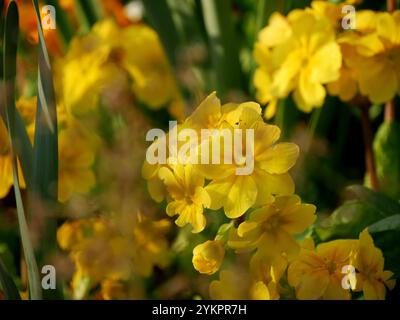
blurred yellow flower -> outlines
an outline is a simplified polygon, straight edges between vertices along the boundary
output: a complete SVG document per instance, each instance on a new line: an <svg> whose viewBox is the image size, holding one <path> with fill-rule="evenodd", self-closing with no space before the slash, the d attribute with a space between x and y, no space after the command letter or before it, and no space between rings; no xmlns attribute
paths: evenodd
<svg viewBox="0 0 400 320"><path fill-rule="evenodd" d="M359 241L359 245L357 254L354 260L354 265L358 272L356 277L357 281L357 288L364 291L364 298L367 300L385 300L386 292L385 286L391 290L395 287L396 280L390 280L394 273L390 271L384 271L384 258L380 249L375 247L373 240L367 230L365 230L360 234Z"/></svg>
<svg viewBox="0 0 400 320"><path fill-rule="evenodd" d="M257 248L256 256L264 257L268 260L273 260L276 256L280 256L284 253L290 258L295 257L300 248L293 235L302 233L314 222L316 218L315 214L316 208L313 204L301 204L301 200L297 195L285 196L277 197L275 202L254 211L250 215L248 220L241 223L237 230L237 234L233 233L228 242L229 246L236 249L240 249Z"/></svg>
<svg viewBox="0 0 400 320"><path fill-rule="evenodd" d="M276 284L272 282L270 284L266 285L261 281L251 279L248 274L243 272L240 270L224 270L220 272L220 280L215 280L211 282L209 289L211 299L218 300L270 300L277 299Z"/></svg>
<svg viewBox="0 0 400 320"><path fill-rule="evenodd" d="M339 96L342 100L347 101L351 100L358 93L366 97L373 103L377 104L387 102L396 96L400 91L400 40L398 36L400 29L400 10L393 13L386 13L364 10L357 13L356 17L357 27L356 32L346 32L341 35L338 40L340 44L344 61L341 76L337 81L329 85L328 89L331 94Z"/></svg>
<svg viewBox="0 0 400 320"><path fill-rule="evenodd" d="M218 271L224 258L225 254L225 250L223 244L219 241L215 240L211 241L210 240L196 246L193 251L193 257L192 262L195 269L199 272L203 274L211 275Z"/></svg>
<svg viewBox="0 0 400 320"><path fill-rule="evenodd" d="M128 80L132 83L132 89L135 96L151 108L156 109L171 105L171 113L178 118L182 118L183 107L176 83L158 37L155 31L143 24L133 25L124 28L120 27L110 18L96 23L89 34L82 37L77 37L72 40L70 48L65 57L56 61L56 81L67 109L74 114L84 114L96 108L105 89L113 84L113 79L118 78Z"/></svg>
<svg viewBox="0 0 400 320"><path fill-rule="evenodd" d="M193 166L189 165L184 166L180 164L175 165L171 165L171 168L163 167L160 169L158 174L160 178L164 183L168 192L172 199L168 204L166 211L169 216L179 215L175 222L178 226L182 227L188 224L192 224L194 234L200 232L205 228L206 220L203 211L204 208L208 208L210 204L210 197L204 188L204 177L194 170Z"/></svg>
<svg viewBox="0 0 400 320"><path fill-rule="evenodd" d="M12 163L10 155L10 151L9 138L6 125L0 116L0 199L5 197L9 192L13 184L13 178ZM16 103L16 107L19 112L24 123L29 137L32 143L34 135L36 105L36 97L29 99L22 97L20 97ZM21 188L25 188L25 181L23 176L22 169L18 161L19 182Z"/></svg>
<svg viewBox="0 0 400 320"><path fill-rule="evenodd" d="M154 266L165 267L169 261L168 246L165 235L170 225L167 220L153 221L139 214L132 223L125 220L119 220L118 216L93 218L82 220L67 222L60 227L57 233L57 239L61 248L70 252L70 256L75 264L76 269L72 282L75 298L84 298L88 289L105 280L118 281L128 281L134 275L145 277L150 275Z"/></svg>
<svg viewBox="0 0 400 320"><path fill-rule="evenodd" d="M350 299L350 291L342 288L342 281L345 275L341 272L343 267L349 265L351 260L357 249L357 240L337 240L329 242L323 243L318 246L315 251L310 248L302 248L300 254L290 265L288 269L288 283L295 288L297 300L312 300L317 299L332 300L346 300Z"/></svg>
<svg viewBox="0 0 400 320"><path fill-rule="evenodd" d="M92 167L95 159L93 148L82 136L78 134L73 127L71 127L60 131L59 136L59 193L58 197L61 202L65 202L70 199L73 194L86 194L95 186L96 180Z"/></svg>
<svg viewBox="0 0 400 320"><path fill-rule="evenodd" d="M294 10L286 18L278 13L272 14L268 26L261 30L254 51L255 59L259 66L255 74L254 83L257 90L257 99L262 103L275 103L276 99L285 98L292 92L295 101L300 110L307 112L322 106L326 95L324 85L339 78L342 59L340 48L335 39L335 30L329 19L322 15L317 15L308 10ZM271 111L267 114L271 116Z"/></svg>

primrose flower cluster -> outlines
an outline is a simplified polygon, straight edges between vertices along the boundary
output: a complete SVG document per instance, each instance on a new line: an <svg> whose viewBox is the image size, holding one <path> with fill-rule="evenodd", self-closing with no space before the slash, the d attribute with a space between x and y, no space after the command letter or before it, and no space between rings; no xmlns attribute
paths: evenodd
<svg viewBox="0 0 400 320"><path fill-rule="evenodd" d="M76 268L71 284L74 298L79 299L87 297L94 288L100 285L100 299L142 299L144 296L142 280L150 276L155 265L163 269L169 262L168 244L166 236L171 223L166 219L155 221L139 213L135 215L130 215L124 218L119 215L104 216L67 222L60 227L57 234L58 243L62 249L67 250Z"/></svg>
<svg viewBox="0 0 400 320"><path fill-rule="evenodd" d="M370 101L377 104L387 102L399 93L400 61L400 54L398 36L400 29L399 18L400 10L391 13L362 10L356 12L354 18L354 31L341 28L341 22L345 15L342 11L344 4L336 4L324 1L313 1L310 8L293 10L286 17L279 13L272 14L267 26L260 31L254 50L254 57L258 65L254 78L254 83L257 90L257 99L260 103L268 105L265 112L266 119L273 117L277 109L278 101L293 93L293 99L300 110L307 113L323 105L327 93L339 97L344 101L350 101L358 96L365 97Z"/></svg>
<svg viewBox="0 0 400 320"><path fill-rule="evenodd" d="M383 269L384 260L381 251L374 246L372 238L366 230L360 234L360 240L337 240L320 244L315 250L313 241L308 237L303 241L296 240L316 221L315 205L301 203L301 198L294 194L294 184L288 172L294 165L299 154L299 149L294 143L278 143L280 132L278 127L264 123L259 105L251 102L237 104L229 103L222 106L216 94L212 92L186 120L175 128L179 134L185 128L196 130L213 128L218 139L223 135L217 134L223 129L229 128L254 129L254 171L246 175L237 175L235 169L244 164L219 162L208 164L183 162L170 157L165 164L144 162L143 175L148 183L148 190L156 201L167 200L166 213L170 216L179 215L175 222L180 227L190 224L194 233L202 232L207 226L206 211L212 210L229 218L231 222L221 225L215 238L198 245L193 250L193 267L202 274L211 275L219 271L224 261L226 250L234 250L238 257L251 253L246 269L230 267L220 271L220 280L214 280L210 285L210 296L214 299L277 299L281 297L304 299L350 299L352 292L343 285L343 268L353 264L357 285L352 287L352 291L363 291L366 299L384 299L386 287L392 289L395 281L391 279L392 273ZM159 154L166 147L169 133L153 142L148 151ZM197 150L196 155L200 157L205 142L211 150L215 141L205 140L191 146ZM178 150L185 145L186 140L178 139ZM244 153L246 142L242 139ZM218 143L218 149L224 144Z"/></svg>

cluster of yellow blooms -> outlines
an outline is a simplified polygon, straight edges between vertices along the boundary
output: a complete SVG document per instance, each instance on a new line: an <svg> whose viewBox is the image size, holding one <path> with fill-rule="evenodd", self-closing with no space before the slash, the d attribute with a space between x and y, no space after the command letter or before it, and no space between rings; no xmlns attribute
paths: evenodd
<svg viewBox="0 0 400 320"><path fill-rule="evenodd" d="M151 164L146 161L143 166L143 175L147 180L150 193L157 202L165 198L168 203L166 211L169 216L179 215L176 224L181 227L189 223L195 233L201 232L207 225L204 209L218 210L222 208L226 216L234 220L229 224L222 225L216 239L207 241L195 247L193 253L193 266L202 274L212 275L219 270L224 260L226 248L234 249L237 253L252 252L248 270L222 270L218 281L213 281L210 286L210 297L216 299L277 299L281 296L290 296L290 289L298 299L335 299L350 298L350 292L342 288L342 266L353 264L357 271L358 287L354 290L363 290L366 298L385 298L385 283L389 288L393 287L392 273L383 270L384 259L380 250L375 247L367 230L362 233L359 240L339 240L320 244L315 251L309 239L301 243L295 237L303 233L312 225L316 218L314 205L302 203L300 198L294 194L294 184L288 172L295 163L299 153L298 147L291 143L277 143L281 132L278 127L264 123L259 105L251 102L239 104L228 103L223 106L213 92L200 105L176 130L209 128L218 131L228 128L254 129L254 171L247 175L236 175L235 169L242 164L201 164L185 163L169 158L166 164ZM166 143L167 138L156 140L149 149ZM202 140L193 147L201 153ZM285 279L292 289L286 288L280 284Z"/></svg>
<svg viewBox="0 0 400 320"><path fill-rule="evenodd" d="M294 10L286 17L278 13L272 15L267 26L261 30L254 50L254 54L258 67L254 76L254 83L257 90L257 99L263 104L268 104L265 114L267 119L275 115L278 100L286 97L293 92L293 97L299 109L307 113L322 106L327 93L326 86L330 95L336 95L348 102L358 95L364 96L374 103L385 103L400 92L400 43L398 37L400 30L400 11L387 13L364 10L357 12L354 18L355 30L346 30L341 27L341 22L344 16L342 9L343 5L322 1L313 1L310 8Z"/></svg>
<svg viewBox="0 0 400 320"><path fill-rule="evenodd" d="M157 35L153 30L143 24L120 28L112 19L99 22L88 35L75 38L72 42L69 50L64 57L57 57L55 61L55 80L56 92L59 103L57 108L59 125L59 200L63 202L69 200L74 193L86 194L96 185L96 178L93 172L93 167L96 153L100 140L95 133L87 129L83 115L96 108L101 98L101 94L108 86L112 86L124 79L125 74L129 75L132 89L137 99L154 109L169 105L170 112L177 118L182 118L183 106L171 71ZM5 124L0 119L0 199L8 194L13 181L7 134ZM22 97L17 104L17 108L22 115L32 142L33 142L36 105L36 98L26 99ZM25 181L21 181L23 187ZM157 91L157 95L152 94Z"/></svg>
<svg viewBox="0 0 400 320"><path fill-rule="evenodd" d="M130 298L143 298L142 288L139 281L141 278L150 276L154 266L164 267L169 263L168 244L165 236L169 229L170 221L164 220L154 221L139 213L123 218L119 216L106 216L77 220L63 224L58 231L57 235L58 243L62 249L67 250L76 268L72 282L73 296L77 299L86 298L91 288L101 285L101 298L105 299ZM133 281L137 285L132 285Z"/></svg>
<svg viewBox="0 0 400 320"><path fill-rule="evenodd" d="M117 85L121 86L126 83L131 86L135 97L152 109L159 109L167 105L172 115L178 118L182 117L183 108L174 78L156 32L144 24L133 25L123 28L119 27L111 18L99 22L94 26L89 34L74 39L66 56L57 61L55 71L62 98L68 111L76 115L83 115L96 109L103 93L109 88L113 88Z"/></svg>

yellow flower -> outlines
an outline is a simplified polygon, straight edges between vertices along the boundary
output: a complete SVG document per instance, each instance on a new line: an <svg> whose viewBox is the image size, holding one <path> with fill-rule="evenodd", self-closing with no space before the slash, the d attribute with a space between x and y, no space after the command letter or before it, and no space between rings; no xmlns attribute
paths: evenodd
<svg viewBox="0 0 400 320"><path fill-rule="evenodd" d="M260 31L254 54L259 67L256 72L254 81L257 92L257 96L261 103L267 103L280 98L286 98L292 91L295 102L301 111L308 112L323 105L326 94L324 85L339 78L342 59L339 45L335 41L335 31L331 22L327 17L317 15L309 10L294 10L285 18L277 12L270 17L269 25Z"/></svg>
<svg viewBox="0 0 400 320"><path fill-rule="evenodd" d="M150 108L157 109L171 104L171 112L174 116L182 118L183 108L176 84L157 34L150 28L142 24L134 25L123 28L119 27L113 20L107 19L96 23L88 35L81 37L73 38L69 50L65 57L56 61L56 82L68 111L74 114L85 114L95 109L105 89L113 85L114 79L118 78L121 82L128 81L132 82L132 91L139 100L147 104Z"/></svg>
<svg viewBox="0 0 400 320"><path fill-rule="evenodd" d="M168 192L172 199L168 204L166 211L169 216L180 215L175 222L178 226L182 227L189 223L192 225L194 234L200 232L205 228L206 220L203 213L203 209L210 207L210 197L204 188L204 177L194 170L192 165L183 166L181 163L176 165L171 165L171 168L163 167L159 170L158 176L164 183Z"/></svg>
<svg viewBox="0 0 400 320"><path fill-rule="evenodd" d="M289 195L294 193L294 183L288 172L294 165L299 155L299 149L294 143L277 143L280 136L280 129L275 126L265 124L262 119L260 106L253 102L247 102L240 104L229 103L221 106L220 101L214 92L208 96L185 122L178 127L177 131L188 129L195 130L200 138L192 147L198 163L193 165L192 174L203 178L197 180L204 186L204 178L210 181L205 188L211 199L211 203L204 203L213 210L217 210L223 207L228 218L237 218L244 214L250 207L269 203L274 200L274 195ZM164 198L164 192L156 178L161 178L160 171L167 172L171 170L158 164L151 165L145 161L141 172L148 182L148 188L153 198L159 202ZM214 160L214 137L221 140L219 158ZM204 147L209 149L209 163L202 163L201 157ZM153 143L151 147L167 145L169 132L165 139L159 139ZM181 188L178 196L171 194L173 199L184 199L185 190ZM209 129L213 131L211 138L202 136L202 129ZM187 205L184 200L179 203L174 203L173 213L177 212L175 207ZM234 135L238 128L242 135L242 140L235 139ZM248 131L254 133L254 140L246 137ZM228 145L225 140L226 133L230 134L231 140ZM206 221L200 218L198 225L203 227ZM230 154L231 162L225 162L225 156ZM232 154L240 148L243 154ZM178 166L175 170L184 171ZM177 148L179 151L181 146L178 142ZM240 169L243 173L238 175ZM182 163L182 158L177 160ZM189 194L194 192L188 190ZM218 164L214 164L217 159ZM180 220L180 225L184 222Z"/></svg>
<svg viewBox="0 0 400 320"><path fill-rule="evenodd" d="M12 163L10 155L10 151L9 138L6 125L0 116L0 199L5 197L9 192L13 184L13 178ZM29 137L32 143L34 135L36 104L36 98L26 99L22 96L16 103L16 107L19 112L24 123ZM18 161L19 182L21 188L25 188L25 181L23 176L22 169Z"/></svg>
<svg viewBox="0 0 400 320"><path fill-rule="evenodd" d="M61 249L68 250L76 268L72 282L75 297L83 298L89 289L105 280L118 281L129 281L133 274L144 278L150 275L154 266L165 267L169 261L168 244L165 238L165 234L168 230L170 225L167 220L154 221L139 214L133 222L122 219L118 216L85 219L66 223L60 227L57 233L57 239Z"/></svg>
<svg viewBox="0 0 400 320"><path fill-rule="evenodd" d="M273 201L273 195L288 195L294 193L294 184L288 172L294 165L299 153L299 149L294 143L276 143L280 136L280 129L275 126L266 124L262 121L261 112L259 105L249 102L238 105L228 104L221 107L219 101L214 95L210 95L187 121L199 123L201 127L208 128L216 126L219 130L226 129L230 130L233 136L233 130L241 128L243 133L247 128L254 131L254 143L250 142L253 149L254 163L254 170L246 175L237 175L237 170L245 167L245 161L249 160L246 154L247 142L242 142L243 164L235 161L231 164L224 163L225 149L221 154L220 164L204 164L195 166L210 182L206 188L211 198L211 209L217 210L223 207L228 218L236 218L242 216L251 206L260 205Z"/></svg>
<svg viewBox="0 0 400 320"><path fill-rule="evenodd" d="M203 274L211 275L218 271L224 258L225 250L221 242L215 240L213 241L206 241L206 242L196 246L193 251L193 257L192 262L195 269L199 272Z"/></svg>
<svg viewBox="0 0 400 320"><path fill-rule="evenodd" d="M125 300L129 299L136 300L144 299L145 295L143 285L140 281L129 281L129 283L107 279L101 282L101 289L100 293L103 300Z"/></svg>
<svg viewBox="0 0 400 320"><path fill-rule="evenodd" d="M359 91L360 94L367 97L371 102L377 104L387 102L400 92L400 39L398 35L400 31L400 11L396 11L391 14L366 10L358 12L356 16L357 26L357 32L346 32L338 40L341 46L344 61L342 74L341 78L332 84L329 89L332 94L337 95L344 100L350 100ZM357 84L357 91L355 91L355 80ZM347 88L350 84L351 88Z"/></svg>
<svg viewBox="0 0 400 320"><path fill-rule="evenodd" d="M288 269L288 283L295 288L297 299L306 300L322 299L327 300L333 299L335 300L350 299L350 292L342 287L342 281L345 275L342 272L343 267L349 265L352 257L357 249L357 240L337 240L320 244L315 250L302 247L300 254L290 265Z"/></svg>
<svg viewBox="0 0 400 320"><path fill-rule="evenodd" d="M211 299L218 300L272 300L277 298L276 288L276 284L272 282L270 284L266 285L261 281L254 280L250 278L248 273L243 272L243 270L224 270L220 272L220 280L215 280L211 282L209 289Z"/></svg>
<svg viewBox="0 0 400 320"><path fill-rule="evenodd" d="M357 281L357 287L363 290L365 299L368 300L385 300L386 292L385 286L391 290L394 288L396 281L389 279L393 276L393 272L388 271L384 271L384 259L381 250L375 247L373 240L367 230L365 230L360 234L358 251L354 261L355 267L358 272L356 277Z"/></svg>
<svg viewBox="0 0 400 320"><path fill-rule="evenodd" d="M71 198L73 194L86 194L93 188L96 182L96 179L92 169L95 158L93 147L80 135L71 127L60 131L59 136L59 199L61 202L65 202Z"/></svg>
<svg viewBox="0 0 400 320"><path fill-rule="evenodd" d="M275 257L279 257L284 253L291 259L298 253L299 245L293 237L293 235L302 233L314 222L316 218L315 214L316 208L313 204L301 204L301 200L297 195L285 196L277 197L273 203L256 210L251 213L248 220L240 224L237 230L237 234L233 233L228 241L228 245L236 249L257 248L257 255L272 261Z"/></svg>

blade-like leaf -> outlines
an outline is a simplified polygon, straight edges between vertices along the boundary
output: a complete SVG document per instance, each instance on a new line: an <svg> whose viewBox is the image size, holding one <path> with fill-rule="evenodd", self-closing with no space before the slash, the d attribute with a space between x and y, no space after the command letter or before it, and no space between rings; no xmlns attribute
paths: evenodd
<svg viewBox="0 0 400 320"><path fill-rule="evenodd" d="M7 300L21 300L18 289L17 288L14 282L11 277L8 273L4 264L0 256L0 283L4 293L6 301Z"/></svg>
<svg viewBox="0 0 400 320"><path fill-rule="evenodd" d="M31 181L32 155L32 146L25 128L25 125L18 111L16 111L15 118L15 135L14 139L15 143L15 147L14 151L16 154L21 164L22 169L26 184L29 188ZM10 85L10 83L5 83L3 80L4 77L3 62L0 65L0 75L1 79L0 84L0 116L2 120L6 123L6 118L5 101L3 97L5 97L5 92ZM7 72L13 72L10 70L15 70L13 57L5 57L6 63L10 64ZM1 24L0 28L2 40L4 35L4 20L1 16ZM4 48L3 44L0 48L0 56L3 57L4 53ZM2 0L0 3L0 9L2 13L3 11L4 0ZM9 74L8 73L7 78L11 78L15 75Z"/></svg>
<svg viewBox="0 0 400 320"><path fill-rule="evenodd" d="M4 70L5 94L6 122L9 134L12 158L13 180L20 234L27 267L30 294L32 299L41 299L41 290L38 269L32 246L30 239L20 190L18 170L16 155L14 151L16 146L15 121L16 114L15 99L15 86L16 64L16 59L19 30L19 17L17 4L12 0L7 9L4 36L4 47L3 66Z"/></svg>
<svg viewBox="0 0 400 320"><path fill-rule="evenodd" d="M368 227L368 229L370 233L374 233L386 231L400 231L400 212L399 214L388 217L377 222Z"/></svg>
<svg viewBox="0 0 400 320"><path fill-rule="evenodd" d="M30 196L30 206L36 209L32 212L40 216L46 217L45 222L45 227L41 235L41 245L36 251L39 261L43 262L47 253L56 248L56 220L48 213L56 203L58 198L58 141L57 118L55 95L53 83L51 67L42 28L37 0L33 0L37 19L39 36L38 71L38 93L33 156L32 185Z"/></svg>
<svg viewBox="0 0 400 320"><path fill-rule="evenodd" d="M52 76L52 72L46 45L44 40L37 0L32 0L35 8L38 24L39 40L40 44L39 49L38 92L38 101L36 117L35 134L32 178L33 176L33 185L32 189L34 196L40 197L40 200L50 200L57 201L58 183L58 146L57 117L55 96Z"/></svg>

